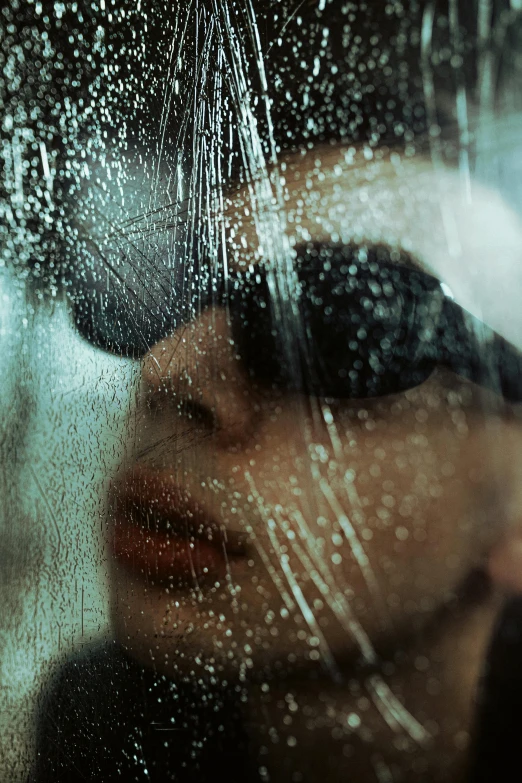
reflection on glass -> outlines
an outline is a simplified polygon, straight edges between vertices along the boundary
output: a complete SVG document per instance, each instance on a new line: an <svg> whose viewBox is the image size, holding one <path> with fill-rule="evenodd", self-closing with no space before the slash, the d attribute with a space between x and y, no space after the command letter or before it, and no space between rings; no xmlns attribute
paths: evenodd
<svg viewBox="0 0 522 783"><path fill-rule="evenodd" d="M43 532L39 559L15 593L4 624L9 641L21 606L39 606L29 582L48 580L50 624L30 630L43 649L30 667L36 703L35 749L26 738L26 765L34 781L72 780L80 768L89 780L278 781L471 781L503 779L516 752L518 603L506 599L521 590L522 371L520 310L519 59L520 10L514 2L210 2L140 5L10 7L5 38L4 203L6 280L24 296L8 299L32 333L56 334L51 352L35 339L30 374L34 432L2 443L10 467L24 453L26 469L4 474L6 497L16 489L17 509L37 494ZM82 618L57 639L56 621L65 605ZM85 629L85 584L99 620ZM13 426L25 416L14 401L9 414Z"/></svg>

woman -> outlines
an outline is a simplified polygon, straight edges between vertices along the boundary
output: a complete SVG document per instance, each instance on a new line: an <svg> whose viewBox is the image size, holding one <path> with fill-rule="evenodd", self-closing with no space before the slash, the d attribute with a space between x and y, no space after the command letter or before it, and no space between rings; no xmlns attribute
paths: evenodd
<svg viewBox="0 0 522 783"><path fill-rule="evenodd" d="M118 229L86 223L93 250L76 264L73 301L76 324L87 338L104 349L144 359L124 460L109 493L112 621L117 645L68 664L47 699L37 779L205 780L226 774L233 780L308 781L461 781L467 778L480 675L506 588L519 590L522 431L515 404L522 399L517 323L508 305L521 226L507 199L473 177L473 150L499 102L511 110L501 56L491 71L492 42L508 39L518 15L512 6L435 9L432 4L386 5L267 4L215 5L178 13L185 64L171 67L172 107L163 128L176 154L162 148L149 176L140 172L140 152L126 151L127 179L138 182L140 201L176 190L188 204L186 219L154 202L132 224L124 221L124 198L105 219ZM176 110L194 94L193 114ZM163 174L176 177L162 192Z"/></svg>

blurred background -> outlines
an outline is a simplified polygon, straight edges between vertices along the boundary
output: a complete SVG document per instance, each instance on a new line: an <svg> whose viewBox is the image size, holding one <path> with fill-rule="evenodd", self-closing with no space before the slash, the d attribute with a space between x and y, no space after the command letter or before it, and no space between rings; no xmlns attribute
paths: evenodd
<svg viewBox="0 0 522 783"><path fill-rule="evenodd" d="M106 355L83 342L72 329L63 302L48 302L37 307L28 302L18 277L5 271L0 276L0 561L0 779L6 783L25 780L31 750L33 711L39 690L53 662L108 632L104 537L104 488L121 451L123 425L133 388L134 368L129 362Z"/></svg>

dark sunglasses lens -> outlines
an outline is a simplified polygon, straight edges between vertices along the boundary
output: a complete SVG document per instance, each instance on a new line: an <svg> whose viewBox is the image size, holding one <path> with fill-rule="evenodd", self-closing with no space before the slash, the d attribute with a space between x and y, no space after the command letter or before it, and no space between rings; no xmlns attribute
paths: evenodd
<svg viewBox="0 0 522 783"><path fill-rule="evenodd" d="M289 374L286 370L281 348L280 332L275 325L271 296L265 274L257 274L239 282L229 293L228 304L234 341L243 364L254 381L268 388L289 387Z"/></svg>
<svg viewBox="0 0 522 783"><path fill-rule="evenodd" d="M119 355L138 358L146 354L149 349L174 327L164 312L151 310L142 306L133 306L124 298L110 292L89 291L88 293L75 294L73 301L73 315L75 324L80 334L92 344L102 349Z"/></svg>
<svg viewBox="0 0 522 783"><path fill-rule="evenodd" d="M435 358L428 348L435 340L433 329L441 304L438 282L426 275L390 262L389 250L376 249L361 258L360 251L349 247L335 248L319 246L309 246L298 258L299 291L292 306L288 300L286 311L274 313L265 276L252 278L231 301L231 313L235 339L241 356L251 375L263 385L278 386L312 395L341 398L363 398L395 393L414 387L427 379L435 366ZM279 324L293 325L295 338L292 344L284 344Z"/></svg>
<svg viewBox="0 0 522 783"><path fill-rule="evenodd" d="M441 302L438 282L429 276L406 267L397 259L391 259L388 248L361 248L312 244L298 253L296 263L298 282L292 294L279 290L275 279L270 292L267 273L258 268L251 274L232 277L226 282L193 273L190 280L174 279L172 271L151 266L150 270L123 274L119 268L101 276L86 268L72 281L71 295L75 323L81 335L97 347L122 355L140 359L156 343L208 306L228 303L234 336L242 361L255 381L270 388L278 387L317 396L344 398L363 398L396 393L420 384L429 376L438 359L433 350L436 341L433 326L438 319Z"/></svg>
<svg viewBox="0 0 522 783"><path fill-rule="evenodd" d="M417 385L425 380L431 372L431 366L423 362L415 361L414 343L416 339L415 309L416 297L404 282L401 270L380 265L370 266L366 264L334 266L329 275L314 274L315 270L302 270L302 303L303 317L308 326L311 348L305 358L310 366L314 391L333 397L363 398L395 393Z"/></svg>
<svg viewBox="0 0 522 783"><path fill-rule="evenodd" d="M132 267L121 264L108 270L89 266L78 270L70 285L69 291L75 325L81 335L93 345L114 353L138 359L143 356L160 340L174 331L178 325L191 319L198 299L193 293L200 288L200 281L191 266L191 279L183 280L183 269L175 271L152 263L146 267L144 263Z"/></svg>

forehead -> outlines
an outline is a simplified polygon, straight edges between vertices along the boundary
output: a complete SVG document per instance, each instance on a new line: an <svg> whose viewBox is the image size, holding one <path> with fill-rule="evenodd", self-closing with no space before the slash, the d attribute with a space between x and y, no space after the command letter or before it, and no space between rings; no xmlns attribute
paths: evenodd
<svg viewBox="0 0 522 783"><path fill-rule="evenodd" d="M270 167L258 181L229 190L223 217L230 258L234 266L239 268L271 259L275 244L280 244L283 236L290 246L311 242L387 245L408 252L422 266L428 269L434 252L433 232L437 229L444 242L443 217L440 200L440 188L444 190L447 198L459 199L459 179L451 169L435 169L429 156L422 154L410 158L403 150L373 149L360 145L319 146L283 156L277 166ZM425 240L430 235L430 247Z"/></svg>
<svg viewBox="0 0 522 783"><path fill-rule="evenodd" d="M433 162L429 155L420 153L410 157L407 152L380 148L370 151L368 147L348 145L318 146L303 152L288 154L256 180L228 191L225 212L217 218L223 221L230 267L240 269L255 263L277 263L289 247L309 242L384 245L401 250L419 266L445 283L458 303L516 344L520 338L513 314L513 290L518 290L522 228L520 219L498 191L462 176L460 168Z"/></svg>

